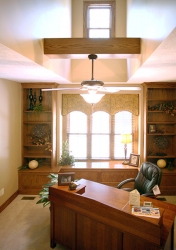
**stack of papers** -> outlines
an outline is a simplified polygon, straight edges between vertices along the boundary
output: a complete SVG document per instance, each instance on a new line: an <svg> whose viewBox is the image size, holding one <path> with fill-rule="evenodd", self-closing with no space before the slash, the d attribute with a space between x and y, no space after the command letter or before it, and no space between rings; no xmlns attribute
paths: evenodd
<svg viewBox="0 0 176 250"><path fill-rule="evenodd" d="M136 215L137 216L144 216L154 218L160 218L160 212L159 208L147 207L137 206L133 206L132 209L132 214Z"/></svg>

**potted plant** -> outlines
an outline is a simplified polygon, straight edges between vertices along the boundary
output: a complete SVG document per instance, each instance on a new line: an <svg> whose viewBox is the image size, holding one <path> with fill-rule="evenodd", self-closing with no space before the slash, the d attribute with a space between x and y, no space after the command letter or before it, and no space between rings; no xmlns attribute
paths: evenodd
<svg viewBox="0 0 176 250"><path fill-rule="evenodd" d="M63 141L62 148L62 152L59 163L57 164L61 166L70 165L74 165L75 160L73 155L71 155L69 149L69 144L67 139L64 143Z"/></svg>
<svg viewBox="0 0 176 250"><path fill-rule="evenodd" d="M43 189L40 191L39 196L40 198L36 204L40 204L43 203L43 207L44 207L50 204L49 197L49 187L54 185L58 183L58 174L51 173L47 176L50 178L50 181L46 184L43 185Z"/></svg>
<svg viewBox="0 0 176 250"><path fill-rule="evenodd" d="M38 114L42 113L44 110L44 108L42 104L40 103L38 104L36 104L33 109L34 112L38 112Z"/></svg>

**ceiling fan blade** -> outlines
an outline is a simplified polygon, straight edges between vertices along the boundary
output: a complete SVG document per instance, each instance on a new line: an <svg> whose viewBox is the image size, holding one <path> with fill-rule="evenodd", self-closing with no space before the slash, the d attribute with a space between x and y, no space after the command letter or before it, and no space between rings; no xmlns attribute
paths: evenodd
<svg viewBox="0 0 176 250"><path fill-rule="evenodd" d="M115 93L120 91L121 90L117 87L101 87L96 90L98 91L111 93Z"/></svg>
<svg viewBox="0 0 176 250"><path fill-rule="evenodd" d="M57 90L55 91L68 90L80 90L80 88L50 88L48 89L40 89L43 91L52 91Z"/></svg>

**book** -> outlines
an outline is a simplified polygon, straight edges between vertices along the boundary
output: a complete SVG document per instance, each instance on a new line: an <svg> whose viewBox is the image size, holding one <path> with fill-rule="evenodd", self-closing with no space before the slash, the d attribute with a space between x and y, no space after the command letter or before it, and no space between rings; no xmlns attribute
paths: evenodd
<svg viewBox="0 0 176 250"><path fill-rule="evenodd" d="M148 207L144 206L146 207L142 206L133 206L132 209L132 214L136 215L137 216L144 216L152 218L160 218L160 212L159 208Z"/></svg>

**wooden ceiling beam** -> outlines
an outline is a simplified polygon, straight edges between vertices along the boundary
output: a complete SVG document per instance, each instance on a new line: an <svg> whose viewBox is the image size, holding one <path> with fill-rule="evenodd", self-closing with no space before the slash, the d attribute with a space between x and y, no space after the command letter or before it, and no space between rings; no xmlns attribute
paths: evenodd
<svg viewBox="0 0 176 250"><path fill-rule="evenodd" d="M140 45L141 39L139 38L100 38L98 39L92 38L44 38L44 54L51 58L83 58L89 54L96 54L101 55L98 57L113 58L123 58L134 57L139 55L141 51Z"/></svg>

